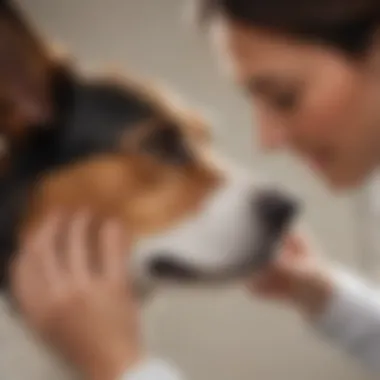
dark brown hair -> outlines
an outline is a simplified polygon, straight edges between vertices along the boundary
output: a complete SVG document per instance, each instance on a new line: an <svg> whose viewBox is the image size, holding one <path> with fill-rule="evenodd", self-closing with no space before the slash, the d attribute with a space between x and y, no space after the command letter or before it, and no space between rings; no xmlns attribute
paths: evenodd
<svg viewBox="0 0 380 380"><path fill-rule="evenodd" d="M349 54L363 54L371 45L374 33L380 24L380 0L374 0L197 0L197 14L202 23L209 22L215 15L221 15L235 21L243 23L249 26L266 28L307 40L330 45L340 49Z"/></svg>

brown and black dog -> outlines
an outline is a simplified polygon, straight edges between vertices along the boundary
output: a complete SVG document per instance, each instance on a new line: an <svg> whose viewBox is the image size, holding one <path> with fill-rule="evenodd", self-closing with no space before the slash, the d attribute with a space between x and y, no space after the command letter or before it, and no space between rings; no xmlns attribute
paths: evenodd
<svg viewBox="0 0 380 380"><path fill-rule="evenodd" d="M196 113L176 103L161 90L135 78L113 79L97 76L88 78L71 64L57 58L29 24L14 3L2 0L0 4L0 136L1 140L0 197L0 271L2 282L6 281L8 264L20 241L33 232L42 220L55 210L69 215L83 209L91 210L97 220L111 216L122 221L134 243L139 278L167 278L192 281L224 279L239 276L270 254L280 235L294 213L295 204L281 193L255 186L249 181L231 180L230 172L218 163L211 153L212 140L207 125ZM96 235L96 222L94 222L94 242ZM207 254L204 247L211 250Z"/></svg>

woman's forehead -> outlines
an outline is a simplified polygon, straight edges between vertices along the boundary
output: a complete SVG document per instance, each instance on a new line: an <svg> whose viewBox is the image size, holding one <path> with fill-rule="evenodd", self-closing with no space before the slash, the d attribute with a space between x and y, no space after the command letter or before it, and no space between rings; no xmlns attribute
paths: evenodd
<svg viewBox="0 0 380 380"><path fill-rule="evenodd" d="M273 32L257 28L252 28L223 20L220 20L212 25L210 34L216 52L222 67L225 70L239 82L245 81L247 77L269 75L283 75L292 76L314 70L321 66L327 59L332 59L334 55L332 49L315 44L307 43Z"/></svg>
<svg viewBox="0 0 380 380"><path fill-rule="evenodd" d="M267 75L272 72L293 72L301 70L308 62L314 60L307 52L306 48L296 43L289 42L284 38L276 37L276 35L259 30L248 30L240 29L231 25L221 23L212 30L212 41L219 61L222 69L239 82L244 80L248 77L266 74Z"/></svg>

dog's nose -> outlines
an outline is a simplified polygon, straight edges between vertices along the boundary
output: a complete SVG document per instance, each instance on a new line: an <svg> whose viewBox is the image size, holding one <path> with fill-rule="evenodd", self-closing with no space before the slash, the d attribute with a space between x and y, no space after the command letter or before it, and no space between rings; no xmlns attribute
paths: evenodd
<svg viewBox="0 0 380 380"><path fill-rule="evenodd" d="M261 223L270 228L276 229L281 229L287 225L290 221L297 211L298 207L297 201L288 195L276 190L265 190L255 196L254 205L254 211Z"/></svg>

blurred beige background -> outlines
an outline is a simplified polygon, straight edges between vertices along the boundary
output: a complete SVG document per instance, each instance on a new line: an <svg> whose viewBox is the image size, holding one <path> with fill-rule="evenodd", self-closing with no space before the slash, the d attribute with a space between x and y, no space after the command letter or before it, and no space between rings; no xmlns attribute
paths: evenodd
<svg viewBox="0 0 380 380"><path fill-rule="evenodd" d="M215 65L215 60L204 37L183 23L183 11L186 0L20 0L47 36L67 47L85 67L117 66L158 78L167 83L194 104L206 109L215 119L215 133L218 146L233 159L244 166L267 174L302 194L307 203L305 218L329 256L357 268L361 261L356 216L356 198L337 199L326 194L313 177L289 157L284 156L270 157L261 156L255 147L255 136L251 131L252 117L245 101L230 83L219 75ZM291 379L295 380L340 379L368 379L356 365L318 339L292 314L278 308L253 302L239 288L210 292L191 291L185 292L172 292L160 295L146 310L147 333L149 345L153 351L171 359L179 365L190 379L205 380Z"/></svg>

